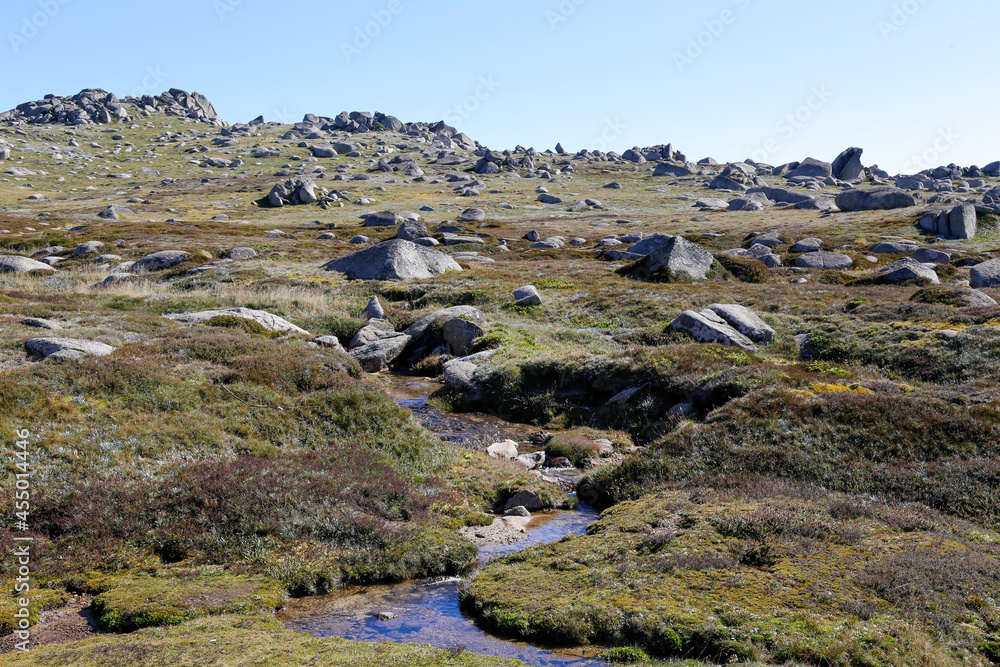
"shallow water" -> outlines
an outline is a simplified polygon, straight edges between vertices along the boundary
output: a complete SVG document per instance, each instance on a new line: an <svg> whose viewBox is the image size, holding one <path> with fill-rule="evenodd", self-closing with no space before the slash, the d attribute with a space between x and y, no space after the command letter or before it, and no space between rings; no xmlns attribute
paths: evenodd
<svg viewBox="0 0 1000 667"><path fill-rule="evenodd" d="M536 667L581 667L605 664L588 656L595 649L548 648L496 637L477 627L472 619L461 611L459 599L460 577L402 582L398 584L348 587L331 595L294 601L282 615L287 627L319 637L334 636L361 641L426 644L437 648L463 647L472 653L517 659ZM479 440L495 440L527 434L530 430L483 415L450 415L427 405L427 398L439 385L432 381L413 378L395 378L389 390L400 405L409 409L430 430L445 440L468 446ZM557 541L566 535L582 535L598 515L592 508L582 504L577 511L556 511L536 515L528 526L525 538L514 544L480 547L479 564L533 545ZM381 611L397 615L392 620L380 621L376 616Z"/></svg>
<svg viewBox="0 0 1000 667"><path fill-rule="evenodd" d="M439 648L463 647L473 653L521 660L529 665L579 667L604 664L584 656L584 651L541 647L495 637L476 626L471 618L460 610L458 589L461 579L453 578L412 581L391 585L351 587L330 596L302 599L293 604L284 615L285 624L293 630L304 631L316 637L334 636L363 641L425 644ZM582 535L598 514L586 505L578 511L554 512L540 516L529 525L526 539L515 544L480 548L480 563L537 544L555 541L566 535ZM390 621L380 621L375 617L378 612L390 612L398 616Z"/></svg>

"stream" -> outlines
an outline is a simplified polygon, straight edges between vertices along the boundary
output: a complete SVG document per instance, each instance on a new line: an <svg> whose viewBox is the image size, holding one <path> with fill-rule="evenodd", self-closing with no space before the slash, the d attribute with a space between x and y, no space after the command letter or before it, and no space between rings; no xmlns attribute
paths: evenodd
<svg viewBox="0 0 1000 667"><path fill-rule="evenodd" d="M520 660L535 667L585 667L605 664L592 658L593 648L544 647L497 637L481 629L460 609L459 594L460 577L447 577L403 582L398 584L348 587L330 595L295 600L281 616L288 628L319 637L334 636L361 641L423 644L445 649L461 647L473 653ZM410 409L418 420L444 440L467 445L474 441L524 437L531 429L481 415L457 416L442 412L427 405L427 397L438 385L430 380L396 377L389 391L399 404ZM565 536L584 534L588 525L597 519L597 511L581 503L579 510L535 514L526 529L525 539L513 544L480 547L479 564L533 545L556 541ZM375 618L381 611L396 615L386 622Z"/></svg>

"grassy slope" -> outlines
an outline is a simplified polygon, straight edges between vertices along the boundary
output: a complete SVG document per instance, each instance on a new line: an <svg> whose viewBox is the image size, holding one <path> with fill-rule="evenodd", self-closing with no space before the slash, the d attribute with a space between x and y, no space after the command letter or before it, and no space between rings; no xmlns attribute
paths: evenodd
<svg viewBox="0 0 1000 667"><path fill-rule="evenodd" d="M609 209L580 214L534 205L534 188L541 182L502 175L485 178L484 196L472 200L453 196L444 183L419 183L371 172L369 180L316 182L350 192L343 207L256 208L280 168L313 168L308 151L278 140L288 127L266 127L231 150L211 148L216 132L176 119L153 118L121 131L128 141L117 154L102 128L76 128L78 142L99 141L84 162L54 157L48 147L68 141L64 127L30 128L29 137L6 135L20 164L48 174L0 181L0 247L24 252L96 239L131 260L160 249L186 249L196 257L179 270L97 295L86 287L103 277L86 257L65 260L52 278L0 276L0 375L5 439L26 421L45 437L39 442L43 475L59 482L56 495L74 491L104 511L96 515L46 510L46 525L74 531L99 530L88 551L52 571L52 589L37 604L57 605L66 585L102 590L109 573L143 585L174 578L265 576L294 591L320 590L343 577L361 579L427 570L398 554L429 551L413 532L384 529L410 514L404 524L429 541L435 568L457 562L441 526L451 529L484 505L484 497L522 482L476 457L453 458L407 424L376 388L346 372L314 371L345 360L279 340L231 330L180 330L159 314L206 307L263 307L319 334L349 337L370 294L380 293L397 328L434 307L470 302L484 309L491 323L487 338L502 345L487 405L510 417L551 425L625 428L650 446L619 469L594 476L589 490L602 503L660 501L647 494L710 472L763 473L929 504L995 527L995 342L1000 310L907 303L918 287L872 285L872 270L899 257L863 258L883 236L924 241L913 225L915 211L819 214L811 211L691 214L693 198L719 194L688 182L652 178L641 167L575 161L576 174L546 187L570 202L593 196ZM747 283L724 271L715 283L646 284L618 277L612 265L592 259L595 241L613 231L680 233L715 251L741 245L748 229L822 238L828 247L843 247L857 262L848 274L816 272L805 285L781 268L766 283ZM205 498L181 486L179 496L158 492L192 470L205 478L230 480L230 461L252 464L235 501L222 492L219 501L257 507L261 492L288 463L313 471L324 456L349 457L357 450L346 433L363 432L366 445L360 458L375 452L389 482L375 491L375 502L345 516L308 495L294 506L306 519L264 511L253 532L219 531L221 543L206 543L225 513L207 516L191 534L173 531L169 521L144 530L152 516L132 507L154 508L160 517ZM319 232L335 224L342 240L361 231L378 241L393 233L360 226L360 213L386 208L416 210L429 203L428 223L453 220L468 205L485 208L488 226L480 229L497 264L464 264L469 270L403 286L348 283L318 265L354 249L343 241L318 241ZM778 332L776 342L754 355L694 344L663 329L682 310L736 302L761 312ZM70 334L125 346L105 361L23 367L23 340L39 331L18 325L21 316L41 316L72 322ZM589 240L584 250L532 251L524 240L510 242L511 253L499 253L496 238L520 239L530 229ZM261 258L199 275L182 275L234 246L254 246ZM369 172L379 136L369 134L363 158L320 160L330 174ZM132 204L140 221L100 221L93 216L111 202L148 197L150 204ZM543 308L519 309L510 305L509 289L532 281L543 292ZM956 261L996 248L990 229L974 240L949 243ZM200 155L242 157L248 164L228 175L196 165ZM344 469L320 465L320 474L306 475L307 488L339 484ZM794 334L810 333L818 363L799 363ZM633 401L608 407L604 401L628 386L642 387ZM281 146L280 158L247 158L251 146ZM678 402L692 402L696 410L682 419L666 414ZM968 276L956 265L940 273L950 281ZM60 538L44 546L45 554L62 555ZM239 563L232 573L215 570L219 561ZM334 400L336 409L308 397L317 393ZM939 338L942 329L962 330L958 339ZM142 176L139 166L156 167L162 176ZM82 563L103 563L104 571L85 572ZM432 180L444 171L421 161ZM130 180L107 179L108 173L131 172ZM374 571L356 566L376 554ZM27 202L28 193L46 193L46 201ZM603 190L603 183L620 181L623 190ZM386 135L387 144L410 141L400 135ZM588 580L589 587L611 586L610 580ZM368 196L377 203L361 207L353 202ZM925 659L933 661L939 648L928 646ZM219 212L231 216L229 222L210 221ZM280 228L285 236L267 238L265 232ZM40 499L58 510L61 498ZM906 619L918 636L929 631ZM378 406L375 420L360 408Z"/></svg>

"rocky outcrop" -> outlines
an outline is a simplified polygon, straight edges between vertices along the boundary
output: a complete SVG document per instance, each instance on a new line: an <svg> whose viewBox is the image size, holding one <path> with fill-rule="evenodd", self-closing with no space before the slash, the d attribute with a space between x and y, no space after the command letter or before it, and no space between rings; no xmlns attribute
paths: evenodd
<svg viewBox="0 0 1000 667"><path fill-rule="evenodd" d="M933 209L926 212L921 216L918 224L923 229L941 237L956 239L972 239L977 231L977 216L976 207L971 204L962 204L952 209Z"/></svg>
<svg viewBox="0 0 1000 667"><path fill-rule="evenodd" d="M105 124L132 121L133 114L140 115L160 114L189 118L214 126L223 127L228 125L218 115L206 97L196 92L190 93L177 89L171 89L159 95L151 96L117 98L114 94L100 89L86 89L70 97L48 95L41 100L27 102L0 114L0 122L17 123L61 123L67 125Z"/></svg>

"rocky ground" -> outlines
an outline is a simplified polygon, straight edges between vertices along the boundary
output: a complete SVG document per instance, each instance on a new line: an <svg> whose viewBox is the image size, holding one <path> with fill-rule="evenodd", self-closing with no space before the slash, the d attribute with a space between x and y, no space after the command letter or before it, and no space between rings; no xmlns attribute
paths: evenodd
<svg viewBox="0 0 1000 667"><path fill-rule="evenodd" d="M614 153L483 146L443 123L405 123L384 114L307 115L299 124L226 124L203 97L177 90L139 101L88 90L79 95L28 103L0 117L0 433L30 429L35 495L30 529L40 542L31 620L86 593L102 626L119 630L184 623L158 638L173 651L214 622L238 643L257 632L291 642L254 614L273 612L285 599L338 585L458 571L475 557L471 543L507 540L524 516L562 503L566 470L590 471L577 486L580 497L607 511L594 534L500 559L469 584L467 605L487 623L525 637L620 645L610 657L827 665L984 664L1000 659L997 592L1000 396L997 392L1000 162L896 176L864 163L861 149L783 166L689 158L669 144ZM544 428L546 433L485 451L440 443L389 400L377 376L389 371L438 377L445 385L431 400L439 410L483 412ZM98 640L111 651L133 650L131 636ZM3 599L0 627L12 630L15 601ZM687 601L683 610L644 590ZM412 665L448 658L419 655Z"/></svg>

